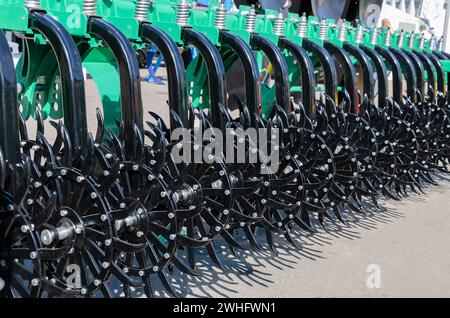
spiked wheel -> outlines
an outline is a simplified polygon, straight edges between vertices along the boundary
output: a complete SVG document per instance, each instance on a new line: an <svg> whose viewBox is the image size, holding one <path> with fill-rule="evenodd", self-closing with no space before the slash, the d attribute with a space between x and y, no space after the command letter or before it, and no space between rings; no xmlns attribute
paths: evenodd
<svg viewBox="0 0 450 318"><path fill-rule="evenodd" d="M5 286L0 292L0 297L13 298L35 298L40 297L45 285L44 281L45 273L44 266L39 252L40 248L40 241L30 216L26 210L18 207L11 203L6 203L5 200L9 201L8 197L2 196L2 202L6 204L4 210L0 212L2 214L9 213L10 217L2 218L1 231L2 235L1 240L0 271L0 275L4 280Z"/></svg>
<svg viewBox="0 0 450 318"><path fill-rule="evenodd" d="M43 178L34 182L34 188L29 196L33 199L33 218L39 221L38 230L44 247L40 249L40 253L47 263L46 273L52 284L48 291L48 297L61 296L89 296L99 290L106 298L112 295L105 284L109 278L112 271L120 280L124 275L114 263L116 256L114 249L115 237L115 231L110 213L110 209L93 181L74 169L56 168L50 177ZM56 208L51 212L40 208L48 190L56 196Z"/></svg>

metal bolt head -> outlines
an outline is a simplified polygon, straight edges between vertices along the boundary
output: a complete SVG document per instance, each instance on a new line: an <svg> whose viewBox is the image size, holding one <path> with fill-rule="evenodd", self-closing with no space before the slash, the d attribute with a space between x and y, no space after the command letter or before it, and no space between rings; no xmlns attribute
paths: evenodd
<svg viewBox="0 0 450 318"><path fill-rule="evenodd" d="M39 281L41 281L37 278L35 278L31 280L31 284L34 288L35 287L39 285Z"/></svg>
<svg viewBox="0 0 450 318"><path fill-rule="evenodd" d="M35 259L37 258L37 253L34 251L33 250L30 254L30 258L34 260Z"/></svg>
<svg viewBox="0 0 450 318"><path fill-rule="evenodd" d="M140 238L144 236L144 235L143 231L137 231L136 234L137 237Z"/></svg>

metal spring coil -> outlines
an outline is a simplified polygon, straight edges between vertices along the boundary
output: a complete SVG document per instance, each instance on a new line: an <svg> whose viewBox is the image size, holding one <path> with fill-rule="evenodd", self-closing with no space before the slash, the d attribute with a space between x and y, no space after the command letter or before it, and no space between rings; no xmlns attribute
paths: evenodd
<svg viewBox="0 0 450 318"><path fill-rule="evenodd" d="M190 14L189 5L186 0L180 0L180 1L177 5L177 12L176 19L176 23L181 26L187 26L188 24Z"/></svg>
<svg viewBox="0 0 450 318"><path fill-rule="evenodd" d="M323 19L320 24L319 29L319 39L321 40L325 40L327 39L327 35L328 27L325 19Z"/></svg>
<svg viewBox="0 0 450 318"><path fill-rule="evenodd" d="M390 30L387 30L384 40L384 45L389 47L391 43L392 35Z"/></svg>
<svg viewBox="0 0 450 318"><path fill-rule="evenodd" d="M413 48L414 46L415 36L415 32L412 32L410 35L409 42L408 46L410 47L408 48Z"/></svg>
<svg viewBox="0 0 450 318"><path fill-rule="evenodd" d="M378 28L374 28L372 32L371 39L371 43L372 45L376 45L378 40L378 32L379 32Z"/></svg>
<svg viewBox="0 0 450 318"><path fill-rule="evenodd" d="M306 16L306 13L303 13L298 24L297 35L302 38L306 37L308 24L308 20Z"/></svg>
<svg viewBox="0 0 450 318"><path fill-rule="evenodd" d="M355 42L359 44L361 44L363 41L364 33L364 29L362 25L359 25L357 28L357 30L355 36Z"/></svg>
<svg viewBox="0 0 450 318"><path fill-rule="evenodd" d="M284 14L283 16L282 12L279 12L276 18L275 18L273 30L274 34L278 36L282 36L283 35L284 27Z"/></svg>
<svg viewBox="0 0 450 318"><path fill-rule="evenodd" d="M430 40L430 48L431 50L435 50L437 46L437 43L436 38L433 34Z"/></svg>
<svg viewBox="0 0 450 318"><path fill-rule="evenodd" d="M137 0L135 14L135 18L140 21L143 21L147 19L147 16L149 11L150 1L152 0Z"/></svg>
<svg viewBox="0 0 450 318"><path fill-rule="evenodd" d="M425 47L425 38L424 34L421 34L420 39L419 46L420 50L423 50Z"/></svg>
<svg viewBox="0 0 450 318"><path fill-rule="evenodd" d="M338 31L338 40L342 42L345 42L346 40L347 28L347 24L346 26L345 21L342 21L339 26Z"/></svg>
<svg viewBox="0 0 450 318"><path fill-rule="evenodd" d="M226 9L224 4L222 0L221 3L219 7L218 6L216 10L215 23L215 27L220 30L225 29L226 27Z"/></svg>
<svg viewBox="0 0 450 318"><path fill-rule="evenodd" d="M246 17L245 30L248 32L252 33L255 31L256 15L255 9L254 5L252 5L251 10L247 13Z"/></svg>
<svg viewBox="0 0 450 318"><path fill-rule="evenodd" d="M398 40L398 46L399 48L403 48L404 45L405 35L404 31L402 30L400 33Z"/></svg>
<svg viewBox="0 0 450 318"><path fill-rule="evenodd" d="M439 40L437 44L437 50L442 51L443 51L444 47L444 37L442 36Z"/></svg>
<svg viewBox="0 0 450 318"><path fill-rule="evenodd" d="M31 9L39 9L40 7L40 0L25 0L24 5L26 8Z"/></svg>
<svg viewBox="0 0 450 318"><path fill-rule="evenodd" d="M97 13L97 0L83 0L83 13L88 16L96 15Z"/></svg>

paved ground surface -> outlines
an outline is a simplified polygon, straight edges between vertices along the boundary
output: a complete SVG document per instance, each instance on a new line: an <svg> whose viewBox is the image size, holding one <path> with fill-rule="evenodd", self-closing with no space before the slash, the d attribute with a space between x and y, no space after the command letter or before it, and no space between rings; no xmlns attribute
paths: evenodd
<svg viewBox="0 0 450 318"><path fill-rule="evenodd" d="M224 256L224 262L229 269L225 272L211 265L207 258L203 258L199 267L200 277L189 277L176 273L174 277L174 284L181 295L189 297L400 297L450 297L450 180L442 179L439 187L428 187L425 195L412 195L402 202L382 201L385 211L379 211L368 205L365 209L366 215L347 214L349 226L329 224L328 233L318 227L317 233L312 236L301 233L297 234L299 248L295 248L281 239L277 240L278 256L274 257L270 252L242 252L236 257ZM166 87L147 83L142 83L142 90L145 110L155 110L167 118ZM89 124L90 130L95 130L95 107L101 104L93 82L88 80L87 93ZM380 288L368 288L378 284Z"/></svg>

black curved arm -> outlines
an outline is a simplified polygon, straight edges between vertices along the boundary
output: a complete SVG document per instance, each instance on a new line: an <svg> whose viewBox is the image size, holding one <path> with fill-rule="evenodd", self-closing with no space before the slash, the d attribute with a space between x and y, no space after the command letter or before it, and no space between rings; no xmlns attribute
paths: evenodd
<svg viewBox="0 0 450 318"><path fill-rule="evenodd" d="M325 90L326 94L330 96L335 101L337 94L337 73L335 65L331 56L327 51L327 50L315 42L309 39L303 39L303 47L317 58L322 67L324 73L325 85Z"/></svg>
<svg viewBox="0 0 450 318"><path fill-rule="evenodd" d="M17 162L20 154L19 150L19 146L20 139L19 135L18 114L17 89L16 75L13 60L11 54L9 45L4 33L0 28L0 123L1 127L0 132L0 147L4 155L5 160L14 166Z"/></svg>
<svg viewBox="0 0 450 318"><path fill-rule="evenodd" d="M143 119L141 95L140 78L139 68L136 56L133 48L131 44L124 34L115 26L97 17L91 17L89 21L89 33L101 39L109 46L117 61L119 69L120 79L121 109L124 128L124 144L126 157L128 160L134 157L136 146L136 140L131 132L134 131L134 124L143 131Z"/></svg>
<svg viewBox="0 0 450 318"><path fill-rule="evenodd" d="M432 95L430 95L431 92L428 93L430 97L434 98L436 96L437 84L436 78L437 72L436 68L429 57L425 54L422 52L415 50L413 50L413 52L423 64L423 66L427 73L427 82L429 87L430 85L433 89Z"/></svg>
<svg viewBox="0 0 450 318"><path fill-rule="evenodd" d="M256 58L250 46L239 37L227 31L221 31L220 36L221 42L232 49L236 53L242 64L244 69L246 104L251 114L259 113L262 104L261 83L259 69ZM253 114L251 117L251 124L253 128L255 124Z"/></svg>
<svg viewBox="0 0 450 318"><path fill-rule="evenodd" d="M416 90L417 86L417 76L416 71L412 62L406 54L399 50L394 48L388 49L395 55L402 65L403 67L402 69L404 74L407 86L407 95L412 98L415 103L417 100Z"/></svg>
<svg viewBox="0 0 450 318"><path fill-rule="evenodd" d="M387 70L386 66L381 57L376 51L375 49L365 46L359 47L364 51L371 60L376 69L378 86L378 99L379 107L384 107L384 103L386 99L386 94L388 87L388 79Z"/></svg>
<svg viewBox="0 0 450 318"><path fill-rule="evenodd" d="M267 57L272 65L275 77L275 86L276 102L284 109L288 111L290 108L290 91L288 67L284 57L281 51L274 43L267 39L256 34L251 34L251 46L262 51Z"/></svg>
<svg viewBox="0 0 450 318"><path fill-rule="evenodd" d="M176 44L169 35L157 27L147 22L143 22L141 25L141 29L140 33L142 38L155 44L163 56L166 62L167 75L168 79L168 91L169 107L173 109L179 116L184 127L188 127L188 115L187 90L184 63L179 50ZM171 129L177 128L178 122L172 118L171 123Z"/></svg>
<svg viewBox="0 0 450 318"><path fill-rule="evenodd" d="M208 74L211 108L211 114L212 124L214 127L224 129L224 122L221 115L219 104L220 104L226 107L227 103L226 95L227 87L226 89L225 69L219 52L212 42L204 35L190 28L185 28L183 31L183 39L187 44L191 44L197 48L205 62L208 70Z"/></svg>
<svg viewBox="0 0 450 318"><path fill-rule="evenodd" d="M370 100L374 100L374 87L373 83L374 77L374 70L371 63L369 58L363 50L355 46L346 43L342 46L348 53L355 57L362 69L363 73L363 78L364 94L367 95Z"/></svg>
<svg viewBox="0 0 450 318"><path fill-rule="evenodd" d="M342 67L345 78L345 87L350 97L350 105L346 105L346 111L352 113L357 113L359 110L359 105L357 91L356 71L354 66L349 56L345 51L345 50L333 43L329 42L325 42L324 47L334 56L335 56L340 63Z"/></svg>
<svg viewBox="0 0 450 318"><path fill-rule="evenodd" d="M438 58L442 60L449 60L450 58L449 59L446 55L439 51L433 51L432 53Z"/></svg>
<svg viewBox="0 0 450 318"><path fill-rule="evenodd" d="M392 82L393 84L392 90L393 94L392 98L396 103L401 103L402 99L403 85L403 81L401 67L400 63L394 54L388 50L377 45L375 49L390 66L393 76Z"/></svg>
<svg viewBox="0 0 450 318"><path fill-rule="evenodd" d="M279 45L281 49L286 49L294 58L297 62L298 66L300 70L301 77L302 93L302 102L308 115L313 119L315 115L314 109L315 97L315 88L314 67L312 62L306 51L303 47L296 43L292 41L285 38L279 38Z"/></svg>
<svg viewBox="0 0 450 318"><path fill-rule="evenodd" d="M421 92L423 92L425 88L425 74L426 70L425 67L422 62L414 52L412 52L402 49L401 52L405 54L410 60L412 64L414 67L416 74L416 88ZM422 93L422 98L426 98L424 97Z"/></svg>
<svg viewBox="0 0 450 318"><path fill-rule="evenodd" d="M440 60L434 54L426 52L423 53L430 59L430 60L433 64L435 68L437 76L437 86L439 91L443 93L445 92L445 73L442 67ZM447 90L450 91L450 74L448 74L448 78L447 83L448 87Z"/></svg>
<svg viewBox="0 0 450 318"><path fill-rule="evenodd" d="M38 11L32 11L30 14L30 27L46 37L54 52L58 63L59 71L61 75L62 98L64 117L64 122L70 136L74 150L84 146L87 140L87 124L84 77L81 59L76 45L68 31L57 21L44 12Z"/></svg>

